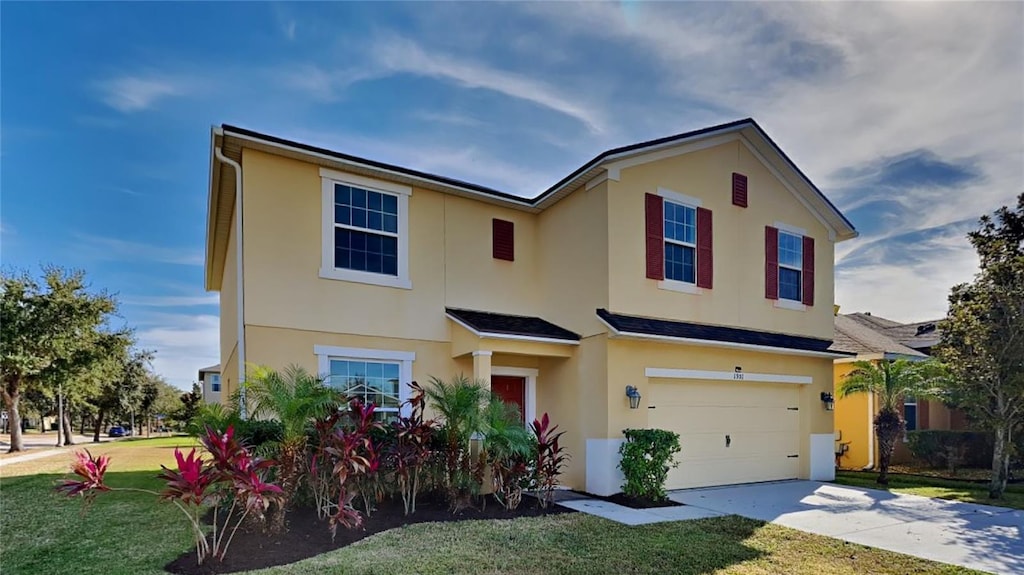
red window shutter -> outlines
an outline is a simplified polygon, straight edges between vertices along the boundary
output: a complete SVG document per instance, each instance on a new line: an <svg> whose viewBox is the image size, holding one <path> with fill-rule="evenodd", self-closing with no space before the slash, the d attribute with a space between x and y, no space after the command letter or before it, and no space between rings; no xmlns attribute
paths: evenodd
<svg viewBox="0 0 1024 575"><path fill-rule="evenodd" d="M711 289L713 284L713 242L712 211L705 208L697 208L696 212L697 222L697 248L696 252L697 264L696 283L697 287Z"/></svg>
<svg viewBox="0 0 1024 575"><path fill-rule="evenodd" d="M769 226L765 226L765 298L773 300L778 300L778 286L779 276L778 253L779 229Z"/></svg>
<svg viewBox="0 0 1024 575"><path fill-rule="evenodd" d="M930 429L930 402L922 399L917 399L917 430L925 430Z"/></svg>
<svg viewBox="0 0 1024 575"><path fill-rule="evenodd" d="M813 237L803 236L802 253L803 260L802 265L802 304L809 306L814 306L814 291L815 287L814 276L814 262L815 258L814 249L814 241Z"/></svg>
<svg viewBox="0 0 1024 575"><path fill-rule="evenodd" d="M657 195L647 193L645 199L646 225L646 277L651 279L664 280L664 207L662 198Z"/></svg>
<svg viewBox="0 0 1024 575"><path fill-rule="evenodd" d="M497 219L492 219L492 252L495 259L514 261L514 222Z"/></svg>
<svg viewBox="0 0 1024 575"><path fill-rule="evenodd" d="M748 199L747 176L737 173L732 173L732 204L745 208L748 207Z"/></svg>

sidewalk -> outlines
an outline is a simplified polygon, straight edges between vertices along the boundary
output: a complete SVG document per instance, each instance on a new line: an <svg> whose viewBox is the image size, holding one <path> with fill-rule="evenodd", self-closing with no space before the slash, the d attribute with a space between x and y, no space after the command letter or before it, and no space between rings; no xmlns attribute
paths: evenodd
<svg viewBox="0 0 1024 575"><path fill-rule="evenodd" d="M721 516L722 514L714 511L686 505L643 509L636 509L594 498L576 492L556 492L556 504L577 511L593 515L619 523L632 526L643 525L655 523L697 519Z"/></svg>
<svg viewBox="0 0 1024 575"><path fill-rule="evenodd" d="M25 451L15 455L6 455L0 459L0 467L13 464L52 456L63 453L68 453L74 450L93 445L92 436L75 434L71 437L76 445L56 447L56 432L49 432L44 434L32 433L23 435L23 442ZM6 453L10 446L10 434L0 434L0 452ZM101 443L110 442L110 438L101 436Z"/></svg>

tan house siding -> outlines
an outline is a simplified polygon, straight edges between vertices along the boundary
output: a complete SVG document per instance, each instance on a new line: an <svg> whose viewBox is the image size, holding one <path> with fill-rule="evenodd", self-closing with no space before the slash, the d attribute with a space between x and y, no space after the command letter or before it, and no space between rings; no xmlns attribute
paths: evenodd
<svg viewBox="0 0 1024 575"><path fill-rule="evenodd" d="M609 181L609 272L609 306L614 312L721 325L740 325L753 329L832 339L833 266L834 250L826 228L738 140L714 147L623 169L619 181ZM660 187L701 200L701 206L712 210L715 259L713 288L698 295L684 294L659 288L658 281L647 279L644 268L644 194L657 192ZM815 241L815 304L803 312L777 308L764 295L764 228L777 222L804 229ZM748 176L749 209L731 205L732 172L742 172Z"/></svg>

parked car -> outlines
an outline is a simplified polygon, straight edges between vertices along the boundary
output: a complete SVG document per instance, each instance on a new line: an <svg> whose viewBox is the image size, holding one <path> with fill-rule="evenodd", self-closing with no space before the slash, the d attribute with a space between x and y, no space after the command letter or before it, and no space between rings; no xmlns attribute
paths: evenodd
<svg viewBox="0 0 1024 575"><path fill-rule="evenodd" d="M128 433L124 427L118 426L113 426L108 431L108 437L124 437L128 435Z"/></svg>

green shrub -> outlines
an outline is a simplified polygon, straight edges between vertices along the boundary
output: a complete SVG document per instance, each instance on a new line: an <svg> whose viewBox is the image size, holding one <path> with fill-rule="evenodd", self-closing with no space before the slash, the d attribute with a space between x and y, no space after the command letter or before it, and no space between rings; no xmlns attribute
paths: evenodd
<svg viewBox="0 0 1024 575"><path fill-rule="evenodd" d="M941 430L908 431L908 448L915 458L935 468L946 468L952 471L959 467L974 467L985 468L991 466L993 454L993 439L990 432Z"/></svg>
<svg viewBox="0 0 1024 575"><path fill-rule="evenodd" d="M270 444L275 444L280 442L283 438L284 431L282 424L276 420L247 419L235 423L235 434L239 441L251 449L259 450Z"/></svg>
<svg viewBox="0 0 1024 575"><path fill-rule="evenodd" d="M657 429L625 429L624 433L626 440L619 448L621 458L618 468L624 472L626 481L622 486L623 492L628 496L659 501L665 500L667 496L664 487L668 471L678 465L673 456L681 451L678 433Z"/></svg>

